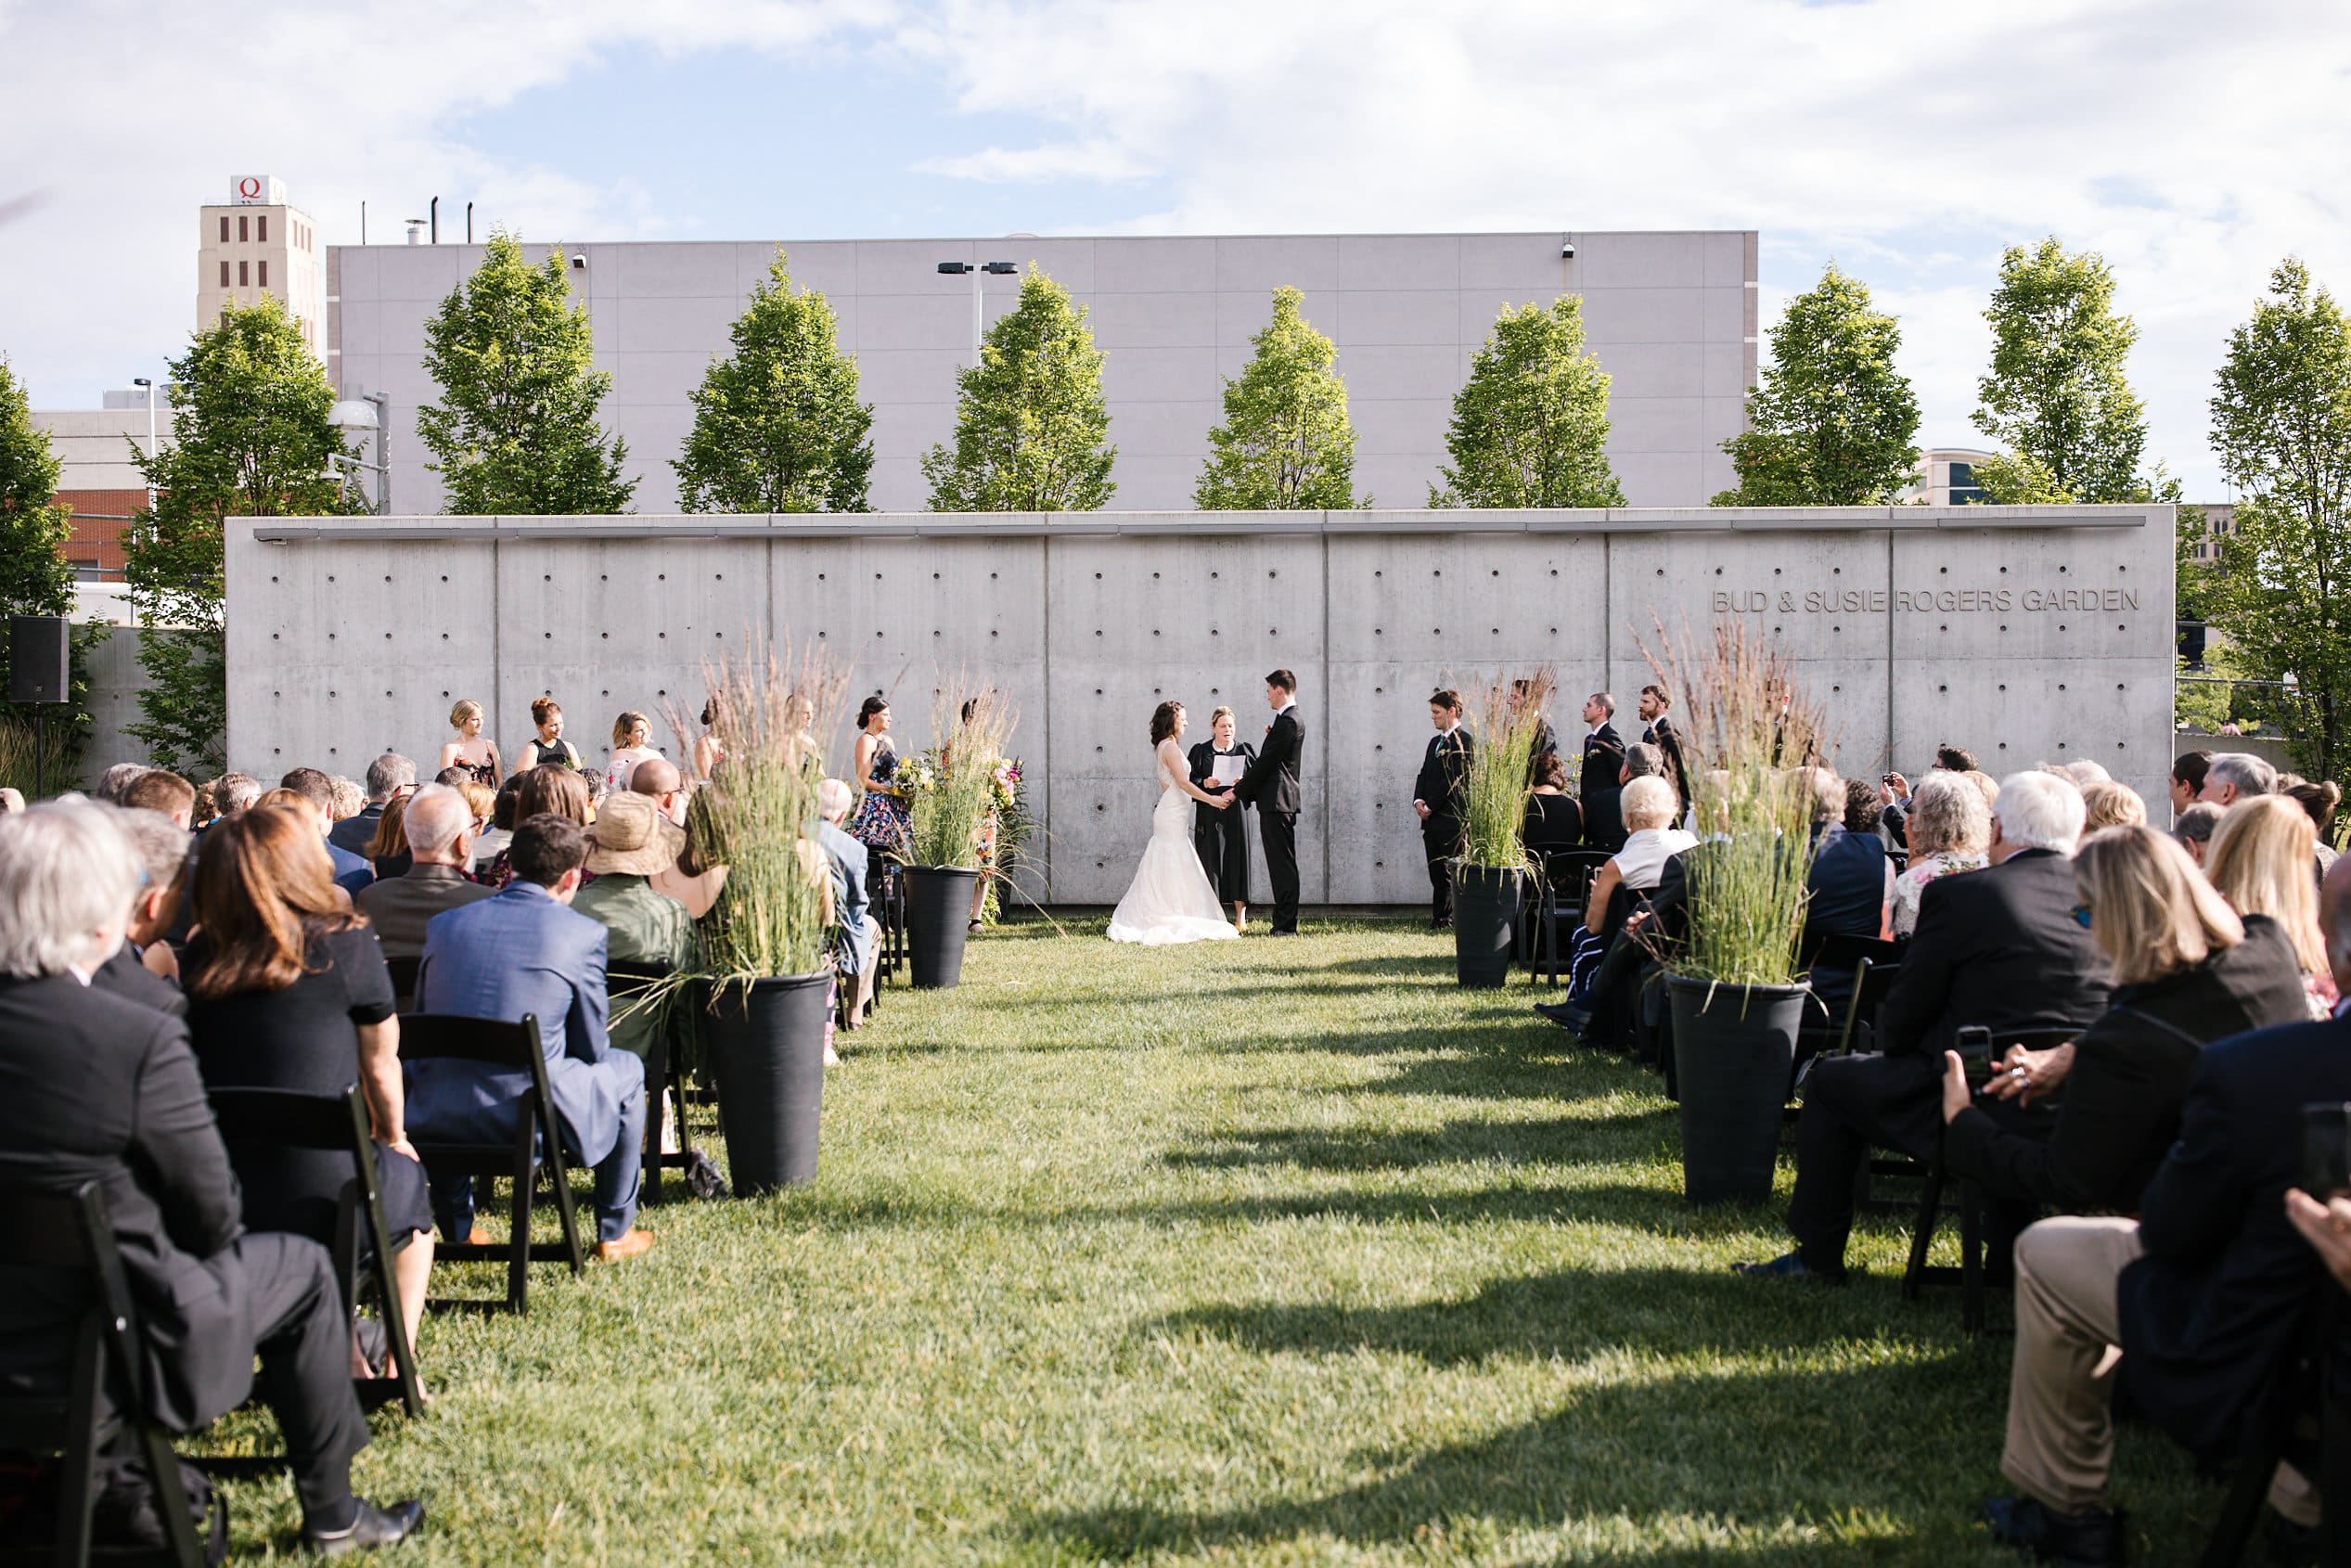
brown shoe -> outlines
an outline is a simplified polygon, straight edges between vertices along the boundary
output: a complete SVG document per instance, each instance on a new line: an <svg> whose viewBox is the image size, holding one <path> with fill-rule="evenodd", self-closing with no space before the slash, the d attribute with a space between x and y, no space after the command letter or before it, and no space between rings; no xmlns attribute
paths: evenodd
<svg viewBox="0 0 2351 1568"><path fill-rule="evenodd" d="M639 1227L633 1227L617 1240L597 1242L594 1254L597 1261L615 1262L638 1256L651 1250L656 1239L654 1235Z"/></svg>

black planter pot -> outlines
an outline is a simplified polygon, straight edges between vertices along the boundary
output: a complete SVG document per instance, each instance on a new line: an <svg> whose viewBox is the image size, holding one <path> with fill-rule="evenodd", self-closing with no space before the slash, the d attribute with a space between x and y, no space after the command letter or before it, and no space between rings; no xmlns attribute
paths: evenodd
<svg viewBox="0 0 2351 1568"><path fill-rule="evenodd" d="M911 977L915 988L952 988L957 985L966 945L973 885L980 873L974 868L942 867L907 867L904 874L906 882Z"/></svg>
<svg viewBox="0 0 2351 1568"><path fill-rule="evenodd" d="M1499 988L1506 983L1510 965L1515 931L1527 880L1522 871L1456 865L1454 871L1454 931L1458 984L1472 988Z"/></svg>
<svg viewBox="0 0 2351 1568"><path fill-rule="evenodd" d="M829 1010L831 973L821 971L725 986L719 990L714 1008L700 1016L710 1072L716 1082L730 1182L736 1193L751 1196L814 1180L817 1169L825 1031Z"/></svg>
<svg viewBox="0 0 2351 1568"><path fill-rule="evenodd" d="M1770 1198L1782 1119L1792 1071L1794 1046L1809 988L1804 984L1741 987L1669 975L1676 1082L1678 1091L1687 1202L1700 1205L1728 1202L1761 1202Z"/></svg>

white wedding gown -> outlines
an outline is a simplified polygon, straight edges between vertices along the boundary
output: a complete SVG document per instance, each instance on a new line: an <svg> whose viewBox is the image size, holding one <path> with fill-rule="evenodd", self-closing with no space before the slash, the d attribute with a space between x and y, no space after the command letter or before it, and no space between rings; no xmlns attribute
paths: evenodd
<svg viewBox="0 0 2351 1568"><path fill-rule="evenodd" d="M1154 945L1237 938L1240 934L1227 919L1197 855L1190 833L1195 802L1176 785L1163 759L1155 769L1162 788L1152 816L1152 831L1135 875L1112 916L1108 933L1111 941Z"/></svg>

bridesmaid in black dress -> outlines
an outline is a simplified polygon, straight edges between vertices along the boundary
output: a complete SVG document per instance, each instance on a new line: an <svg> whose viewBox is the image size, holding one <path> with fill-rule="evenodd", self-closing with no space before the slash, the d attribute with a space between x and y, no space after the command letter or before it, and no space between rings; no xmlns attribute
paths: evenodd
<svg viewBox="0 0 2351 1568"><path fill-rule="evenodd" d="M1245 931L1250 862L1245 811L1195 804L1194 842L1208 878L1216 888L1219 899L1232 904L1235 928ZM1219 706L1212 716L1212 738L1192 746L1188 752L1190 778L1196 787L1214 792L1229 789L1255 757L1254 749L1236 739L1236 715L1231 708ZM1215 780L1218 759L1226 759L1224 782Z"/></svg>

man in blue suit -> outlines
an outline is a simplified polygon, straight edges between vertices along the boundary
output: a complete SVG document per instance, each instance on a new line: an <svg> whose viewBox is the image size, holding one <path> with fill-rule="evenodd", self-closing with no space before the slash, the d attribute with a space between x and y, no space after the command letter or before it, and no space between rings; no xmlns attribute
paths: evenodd
<svg viewBox="0 0 2351 1568"><path fill-rule="evenodd" d="M326 841L336 883L354 895L375 879L371 861L336 843L330 836L334 828L332 786L328 775L316 769L304 766L291 769L281 778L280 787L301 795L318 816L320 834Z"/></svg>
<svg viewBox="0 0 2351 1568"><path fill-rule="evenodd" d="M611 1047L608 1037L607 931L602 924L568 907L582 880L586 844L584 829L564 817L540 813L517 827L507 851L514 880L496 896L448 910L429 921L417 989L421 1012L515 1021L537 1018L555 1110L571 1156L594 1169L599 1260L636 1257L650 1248L654 1237L634 1227L647 1109L642 1060ZM513 1136L515 1106L527 1086L522 1075L456 1060L426 1060L407 1066L407 1124L417 1140L494 1141ZM451 1240L469 1238L474 1207L471 1179L434 1183L436 1217Z"/></svg>

